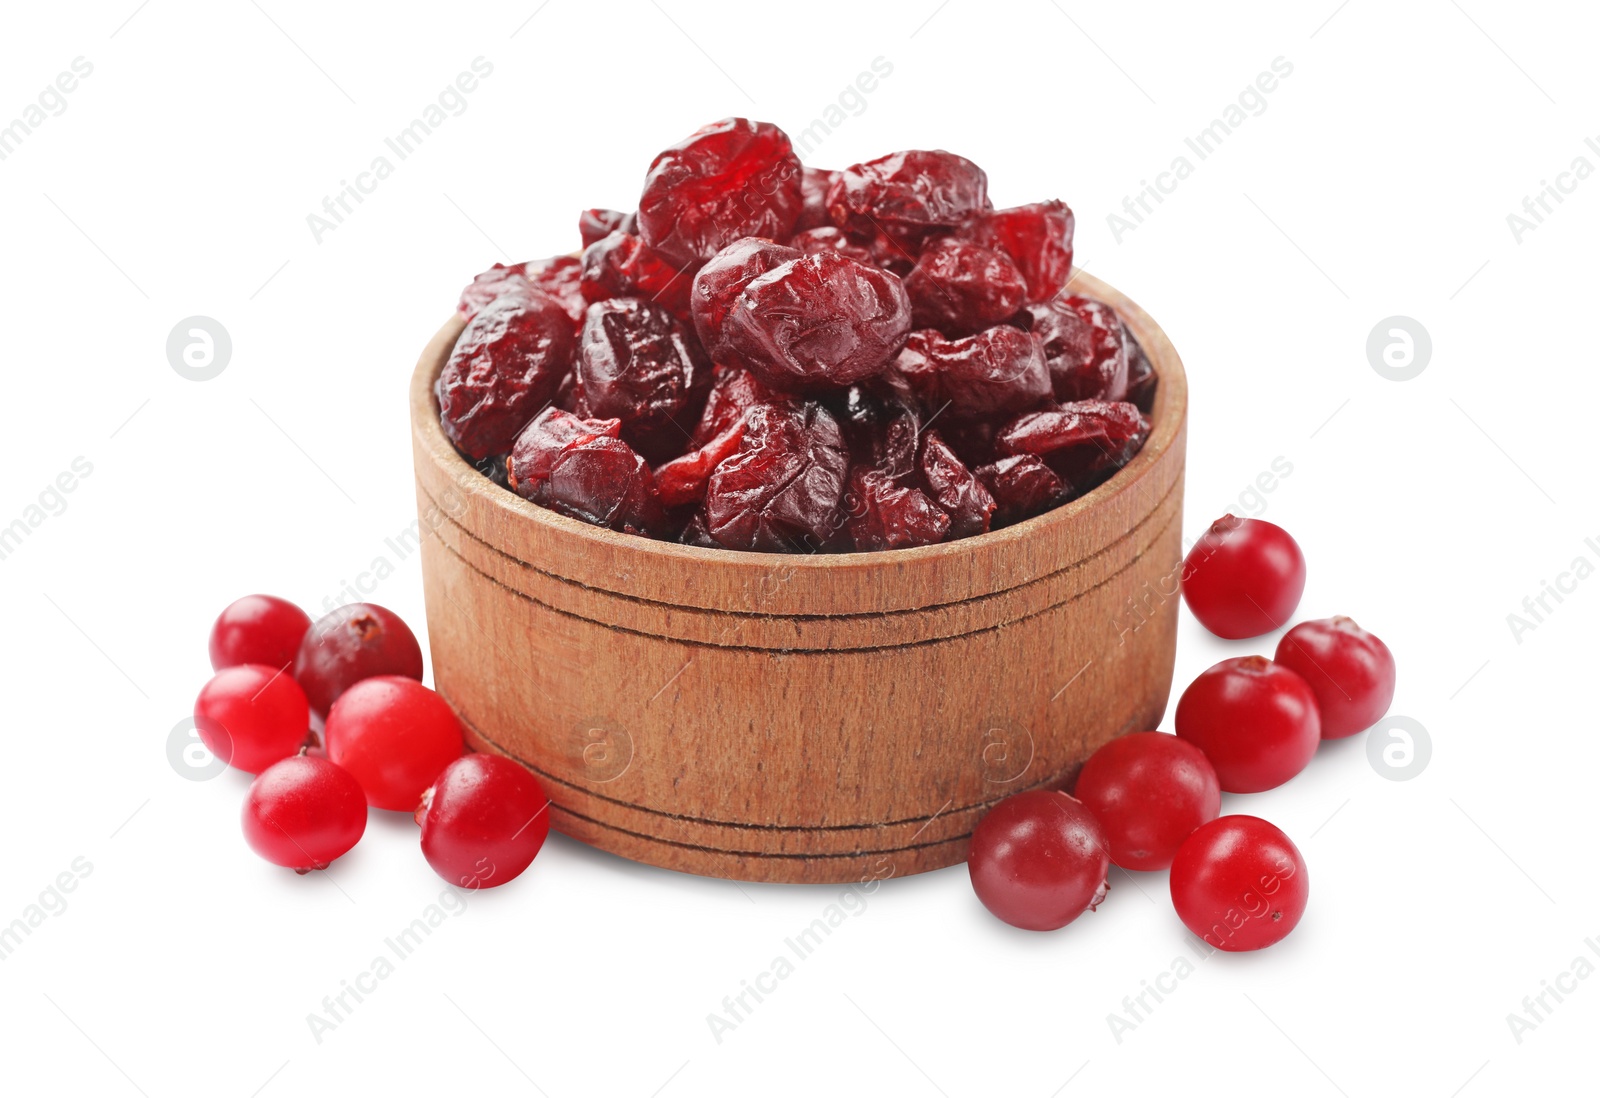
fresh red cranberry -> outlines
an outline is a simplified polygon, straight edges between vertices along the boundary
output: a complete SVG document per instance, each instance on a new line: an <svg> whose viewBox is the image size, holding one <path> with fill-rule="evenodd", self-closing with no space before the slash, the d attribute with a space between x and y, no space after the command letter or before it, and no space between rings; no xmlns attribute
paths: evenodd
<svg viewBox="0 0 1600 1098"><path fill-rule="evenodd" d="M978 214L963 226L960 235L989 249L1001 251L1012 259L1026 280L1028 301L1043 301L1054 297L1065 285L1071 270L1073 256L1074 214L1062 201L1052 200Z"/></svg>
<svg viewBox="0 0 1600 1098"><path fill-rule="evenodd" d="M586 247L580 262L580 292L588 303L607 301L614 298L635 297L660 306L684 323L691 323L690 297L694 268L681 269L651 249L636 235L618 230Z"/></svg>
<svg viewBox="0 0 1600 1098"><path fill-rule="evenodd" d="M801 255L800 251L757 237L748 237L734 242L718 252L695 274L691 289L691 304L695 330L703 346L714 361L728 358L722 344L724 321L729 310L748 284L756 278Z"/></svg>
<svg viewBox="0 0 1600 1098"><path fill-rule="evenodd" d="M1199 826L1217 817L1220 810L1220 786L1214 768L1199 748L1171 734L1146 731L1122 735L1101 746L1082 766L1073 794L1089 808L1106 832L1112 862L1128 870L1157 870L1167 868L1183 841Z"/></svg>
<svg viewBox="0 0 1600 1098"><path fill-rule="evenodd" d="M396 675L382 675L362 680L343 693L328 714L325 730L328 758L346 769L360 784L371 807L399 811L415 811L424 792L445 767L464 753L461 724L446 700L414 679Z"/></svg>
<svg viewBox="0 0 1600 1098"><path fill-rule="evenodd" d="M950 517L919 488L899 486L893 478L879 470L858 467L851 475L847 527L857 551L879 551L935 544L943 540L951 525Z"/></svg>
<svg viewBox="0 0 1600 1098"><path fill-rule="evenodd" d="M199 693L192 711L198 736L212 754L228 764L250 773L258 773L273 763L295 753L307 737L310 725L306 696L286 670L261 664L241 664L219 670Z"/></svg>
<svg viewBox="0 0 1600 1098"><path fill-rule="evenodd" d="M1006 320L1018 311L1027 297L1027 285L1020 271L1007 255L964 240L948 238L927 245L904 280L911 303L913 324L918 328L933 328L950 337L967 336Z"/></svg>
<svg viewBox="0 0 1600 1098"><path fill-rule="evenodd" d="M942 150L909 150L888 155L842 170L830 189L827 202L833 224L856 231L884 230L891 234L915 236L938 227L954 227L988 207L986 174L970 161Z"/></svg>
<svg viewBox="0 0 1600 1098"><path fill-rule="evenodd" d="M817 549L830 541L839 529L849 458L838 423L822 405L813 401L755 405L746 415L746 429L738 452L718 466L709 481L704 505L708 534L727 549L791 552Z"/></svg>
<svg viewBox="0 0 1600 1098"><path fill-rule="evenodd" d="M274 596L256 594L240 598L224 609L213 625L209 639L209 656L214 670L246 663L261 664L281 669L292 663L304 635L311 624L310 618L295 604Z"/></svg>
<svg viewBox="0 0 1600 1098"><path fill-rule="evenodd" d="M1253 793L1278 787L1300 773L1312 758L1322 737L1316 698L1306 680L1292 670L1258 655L1222 660L1197 677L1179 699L1174 718L1177 735L1202 750L1215 769L1222 790L1233 793Z"/></svg>
<svg viewBox="0 0 1600 1098"><path fill-rule="evenodd" d="M895 371L903 377L926 408L953 423L1013 414L1038 407L1050 398L1050 380L1039 343L1030 334L1002 324L963 338L949 340L931 328L911 332L894 364Z"/></svg>
<svg viewBox="0 0 1600 1098"><path fill-rule="evenodd" d="M594 208L583 211L579 217L579 230L582 243L585 248L616 231L631 233L635 231L636 221L634 214L605 208Z"/></svg>
<svg viewBox="0 0 1600 1098"><path fill-rule="evenodd" d="M553 398L563 377L572 365L574 341L570 319L554 298L532 289L499 297L478 311L462 332L436 386L443 429L452 443L473 462L508 452L519 430Z"/></svg>
<svg viewBox="0 0 1600 1098"><path fill-rule="evenodd" d="M744 289L727 314L723 327L724 343L761 381L778 388L796 390L848 385L883 372L901 348L910 329L910 303L899 277L831 252L793 259L754 279Z"/></svg>
<svg viewBox="0 0 1600 1098"><path fill-rule="evenodd" d="M380 675L401 675L420 681L423 676L423 662L420 647L412 632L397 614L375 603L354 603L338 608L315 622L303 639L295 660L294 677L305 693L313 712L326 716L337 697L362 679Z"/></svg>
<svg viewBox="0 0 1600 1098"><path fill-rule="evenodd" d="M1248 815L1223 816L1199 827L1183 843L1173 860L1170 877L1171 896L1177 913L1187 928L1216 949L1233 952L1261 949L1285 938L1301 920L1309 897L1309 878L1302 854L1284 832L1267 821Z"/></svg>
<svg viewBox="0 0 1600 1098"><path fill-rule="evenodd" d="M649 537L660 537L665 529L660 500L649 463L624 441L603 434L570 443L553 459L542 501L553 510L593 525Z"/></svg>
<svg viewBox="0 0 1600 1098"><path fill-rule="evenodd" d="M344 769L325 758L309 755L291 755L270 765L257 776L248 790L241 817L245 840L256 853L268 862L304 873L323 868L352 848L362 836L367 822L367 804L360 784Z"/></svg>
<svg viewBox="0 0 1600 1098"><path fill-rule="evenodd" d="M933 499L951 517L948 535L951 540L982 534L989 530L996 503L990 492L944 440L937 430L928 430L925 435L920 460L920 468Z"/></svg>
<svg viewBox="0 0 1600 1098"><path fill-rule="evenodd" d="M1041 340L1057 400L1064 402L1086 400L1122 401L1128 394L1131 338L1122 322L1108 305L1082 296L1053 297L1045 302L1028 305L1018 317Z"/></svg>
<svg viewBox="0 0 1600 1098"><path fill-rule="evenodd" d="M1182 597L1201 624L1216 635L1230 640L1256 636L1279 628L1291 619L1302 595L1306 579L1306 562L1298 544L1285 530L1269 522L1226 514L1212 525L1185 557L1182 578Z"/></svg>
<svg viewBox="0 0 1600 1098"><path fill-rule="evenodd" d="M495 887L515 879L531 864L549 835L549 801L537 778L524 767L500 754L467 754L447 765L424 795L415 815L421 830L421 847L426 860L439 876L455 886L471 889Z"/></svg>
<svg viewBox="0 0 1600 1098"><path fill-rule="evenodd" d="M1054 506L1065 498L1066 488L1059 476L1040 459L1032 455L1015 455L976 468L975 473L995 501L994 526L1003 526L1022 521Z"/></svg>
<svg viewBox="0 0 1600 1098"><path fill-rule="evenodd" d="M973 830L968 857L969 874L979 899L990 912L1011 925L1030 930L1052 930L1067 925L1084 912L1098 906L1106 894L1109 861L1106 837L1095 817L1080 801L1060 791L1034 790L1007 797L992 808Z"/></svg>
<svg viewBox="0 0 1600 1098"><path fill-rule="evenodd" d="M638 208L639 232L649 245L679 267L696 266L739 238L753 236L784 240L792 234L803 207L802 169L786 134L774 125L730 117L707 126L657 155L649 168Z"/></svg>
<svg viewBox="0 0 1600 1098"><path fill-rule="evenodd" d="M643 300L617 299L591 305L583 329L575 369L581 405L594 417L620 419L623 439L650 458L663 459L681 451L683 441L712 382L711 368L695 338L664 309Z"/></svg>
<svg viewBox="0 0 1600 1098"><path fill-rule="evenodd" d="M522 430L514 444L507 465L507 486L525 498L537 502L544 502L551 469L559 456L568 446L602 436L620 437L621 423L619 419L598 419L584 418L554 407L544 410Z"/></svg>
<svg viewBox="0 0 1600 1098"><path fill-rule="evenodd" d="M1275 662L1298 673L1310 686L1317 699L1323 739L1345 738L1372 727L1388 710L1395 690L1396 672L1394 657L1382 640L1361 628L1348 616L1302 622L1288 631L1276 646Z"/></svg>

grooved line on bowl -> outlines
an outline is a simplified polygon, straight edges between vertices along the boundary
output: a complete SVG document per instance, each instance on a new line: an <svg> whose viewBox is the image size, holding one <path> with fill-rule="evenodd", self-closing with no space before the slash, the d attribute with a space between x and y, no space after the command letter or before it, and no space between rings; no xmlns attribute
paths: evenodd
<svg viewBox="0 0 1600 1098"><path fill-rule="evenodd" d="M997 630L1053 611L1088 595L1109 583L1143 559L1149 550L1178 518L1174 512L1141 550L1120 568L1100 581L1058 602L1006 620L962 632L888 645L839 646L824 648L804 648L725 644L652 633L592 618L551 605L511 586L484 571L463 556L430 529L426 533L468 569L495 586L519 598L557 614L613 631L691 647L727 649L752 652L775 652L790 656L814 656L848 652L882 652L944 643ZM1102 550L1068 567L1000 592L949 605L963 605L1001 597L1082 567L1108 550ZM596 591L623 600L682 612L696 609L651 602L590 587L559 577L552 577L585 590ZM863 615L813 616L809 620L829 620L878 619L898 614L915 614L923 611L914 610ZM463 529L467 537L531 571L549 575L498 550ZM748 615L756 619L793 620L797 615ZM1152 512L1133 529L1138 530L1157 512ZM1132 536L1131 532L1112 545ZM716 611L699 611L707 615Z"/></svg>
<svg viewBox="0 0 1600 1098"><path fill-rule="evenodd" d="M606 795L553 774L510 751L492 737L486 734L469 718L463 715L460 707L441 689L443 695L472 734L502 754L524 766L542 778L580 793L617 806L687 823L740 830L796 833L865 831L906 826L917 823L926 824L935 818L956 816L962 813L988 808L1014 793L1049 787L1081 764L1081 760L1029 786L1008 790L998 796L939 812L936 817L918 816L873 823L804 826L750 823L679 814Z"/></svg>
<svg viewBox="0 0 1600 1098"><path fill-rule="evenodd" d="M1181 487L1184 477L1176 476L1160 499L1125 533L1095 551L1056 570L994 592L909 609L851 614L796 614L717 609L667 602L622 593L585 583L544 569L511 554L482 538L444 512L428 488L419 479L416 486L440 516L466 538L522 570L568 586L651 609L677 613L754 621L850 622L910 616L951 607L970 606L1002 598L1084 568L1132 538L1151 523ZM1126 564L1097 584L1046 609L1054 608L1094 590L1139 561L1167 530L1175 516L1170 516ZM440 538L435 528L425 531L475 573L544 607L549 605L488 574ZM552 610L598 624L605 623L550 606ZM741 644L711 647L747 648Z"/></svg>

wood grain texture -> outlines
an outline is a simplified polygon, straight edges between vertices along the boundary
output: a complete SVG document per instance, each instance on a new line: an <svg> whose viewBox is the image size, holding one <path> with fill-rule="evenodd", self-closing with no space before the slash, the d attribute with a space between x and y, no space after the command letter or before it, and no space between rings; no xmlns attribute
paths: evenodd
<svg viewBox="0 0 1600 1098"><path fill-rule="evenodd" d="M1150 440L1129 466L1090 494L1018 526L949 544L883 553L785 556L698 549L601 530L533 505L491 483L455 453L440 430L432 387L463 324L452 318L426 348L412 380L411 409L426 601L435 686L461 714L474 748L508 753L538 774L552 797L552 824L574 837L632 859L689 872L761 881L845 882L925 871L961 861L971 829L989 805L1015 791L1069 781L1085 756L1117 733L1156 726L1170 691L1175 640L1187 394L1180 357L1150 317L1112 288L1078 271L1073 289L1112 304L1141 342L1160 377Z"/></svg>

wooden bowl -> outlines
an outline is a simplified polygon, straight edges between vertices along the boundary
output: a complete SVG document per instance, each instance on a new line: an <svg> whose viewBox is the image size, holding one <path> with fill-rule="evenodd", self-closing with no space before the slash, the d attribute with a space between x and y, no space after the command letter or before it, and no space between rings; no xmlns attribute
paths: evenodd
<svg viewBox="0 0 1600 1098"><path fill-rule="evenodd" d="M1187 386L1179 356L1152 318L1115 290L1080 271L1076 291L1110 303L1135 333L1159 375L1152 434L1140 454L1107 483L1067 505L1010 528L946 544L891 552L797 556L709 550L614 533L544 510L493 484L456 453L441 431L433 388L463 323L453 318L426 347L412 380L411 409L427 613L435 685L461 716L473 748L507 753L537 773L549 794L555 828L630 859L688 872L756 881L849 882L926 871L962 861L971 829L989 806L1010 793L1069 782L1086 755L1118 733L1156 727L1168 699L1174 660Z"/></svg>

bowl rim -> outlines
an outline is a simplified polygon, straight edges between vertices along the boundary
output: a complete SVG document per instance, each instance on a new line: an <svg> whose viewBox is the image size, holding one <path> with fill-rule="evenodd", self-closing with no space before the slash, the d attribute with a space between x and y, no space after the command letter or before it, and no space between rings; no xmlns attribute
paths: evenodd
<svg viewBox="0 0 1600 1098"><path fill-rule="evenodd" d="M516 521L537 523L555 535L672 564L739 565L833 573L898 567L917 563L968 558L1042 536L1131 489L1184 434L1188 400L1186 374L1177 351L1155 320L1126 295L1076 266L1060 292L1079 294L1110 304L1138 340L1158 377L1150 435L1137 455L1104 483L1064 504L1019 523L971 537L925 546L888 550L806 554L771 553L693 546L610 530L574 519L528 501L491 480L457 452L442 430L434 385L466 321L454 312L426 346L411 378L410 399L413 434L440 468L452 471L454 484Z"/></svg>

